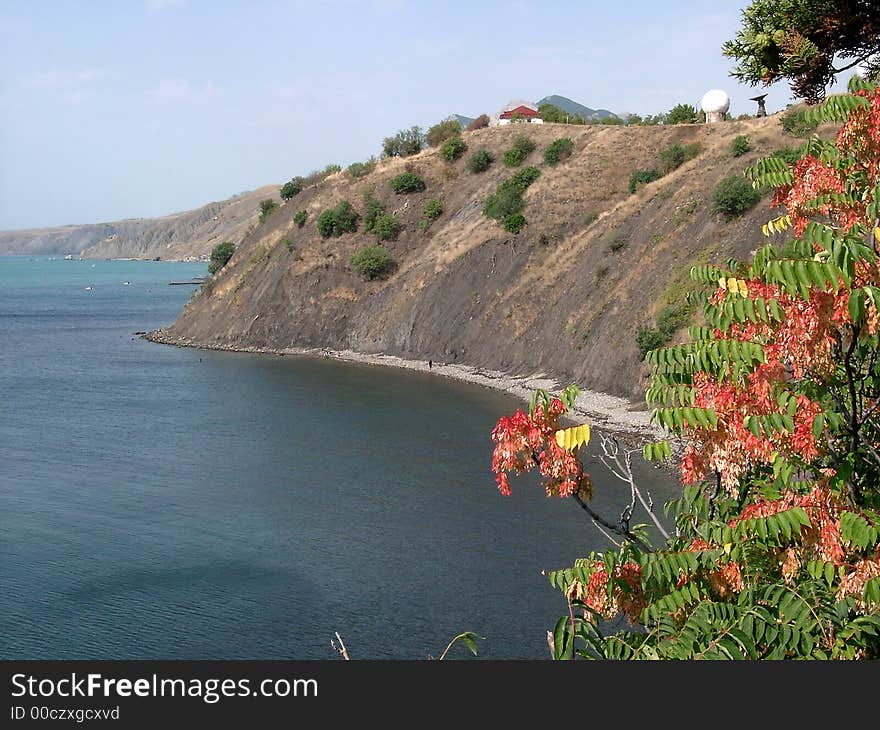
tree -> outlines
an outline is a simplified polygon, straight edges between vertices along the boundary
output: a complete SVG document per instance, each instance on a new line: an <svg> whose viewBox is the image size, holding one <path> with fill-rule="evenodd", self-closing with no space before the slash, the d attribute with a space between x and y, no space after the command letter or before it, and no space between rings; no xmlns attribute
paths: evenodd
<svg viewBox="0 0 880 730"><path fill-rule="evenodd" d="M211 275L215 274L223 268L235 252L236 247L234 243L228 241L224 241L213 248L210 255L210 260L208 270Z"/></svg>
<svg viewBox="0 0 880 730"><path fill-rule="evenodd" d="M383 141L383 157L404 157L416 154L425 148L425 137L419 126L414 126L409 129L399 131L395 136L387 138Z"/></svg>
<svg viewBox="0 0 880 730"><path fill-rule="evenodd" d="M673 107L665 116L665 123L670 125L679 124L690 124L700 122L700 117L696 109L691 104L680 103Z"/></svg>
<svg viewBox="0 0 880 730"><path fill-rule="evenodd" d="M431 147L437 147L446 140L451 138L460 136L461 132L461 125L455 118L445 120L429 128L426 134L426 142Z"/></svg>
<svg viewBox="0 0 880 730"><path fill-rule="evenodd" d="M794 95L813 103L824 98L826 86L840 73L861 64L871 71L877 71L880 65L880 5L872 0L754 0L742 13L742 24L734 39L723 43L723 54L738 61L731 76L753 86L772 84L783 79L788 80Z"/></svg>
<svg viewBox="0 0 880 730"><path fill-rule="evenodd" d="M478 129L484 128L489 126L490 118L485 114L481 114L471 122L467 125L466 131L474 131Z"/></svg>
<svg viewBox="0 0 880 730"><path fill-rule="evenodd" d="M295 177L288 182L284 184L280 190L280 197L286 201L291 199L301 192L303 185L303 178L299 177Z"/></svg>
<svg viewBox="0 0 880 730"><path fill-rule="evenodd" d="M541 119L546 122L572 124L581 125L585 124L584 119L578 115L567 112L559 107L549 103L543 103L538 108L538 112Z"/></svg>
<svg viewBox="0 0 880 730"><path fill-rule="evenodd" d="M767 236L791 230L795 240L760 247L749 262L693 266L690 276L706 288L694 298L702 306L705 326L690 327L691 341L647 353L654 374L646 396L655 422L685 439L679 466L684 488L682 496L668 505L675 523L665 526L633 476L632 462L638 450L602 436L600 460L624 483L628 501L619 517L601 516L590 503L595 488L578 455L591 436L588 425L561 428L560 419L572 408L578 392L573 386L554 398L545 392L536 393L530 410L500 419L493 432L493 467L500 492L510 493L510 475L538 468L548 496L572 498L615 547L577 560L572 567L550 573L550 582L563 593L569 608L553 630L553 652L559 658L863 659L880 657L880 260L878 253L880 200L880 90L857 83L854 96L833 97L817 112L825 121L845 121L834 142L812 141L808 152L792 166L776 156L761 161L748 171L755 184L777 186L773 204L787 211L763 227ZM641 449L644 458L671 458L670 443L660 440ZM634 523L636 511L645 513L662 540L655 546L646 528ZM608 627L602 619L620 619Z"/></svg>

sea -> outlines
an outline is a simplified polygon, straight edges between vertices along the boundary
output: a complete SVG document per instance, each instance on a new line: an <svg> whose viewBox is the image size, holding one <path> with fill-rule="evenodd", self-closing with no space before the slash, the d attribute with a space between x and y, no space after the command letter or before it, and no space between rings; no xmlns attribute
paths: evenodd
<svg viewBox="0 0 880 730"><path fill-rule="evenodd" d="M322 358L245 354L170 347L146 341L136 334L173 323L197 286L168 284L207 274L205 265L154 261L85 261L23 256L0 258L0 659L333 659L336 631L354 659L421 659L439 656L453 636L468 630L478 635L478 659L549 658L546 633L567 610L563 596L549 585L546 573L609 545L572 500L547 499L535 478L514 479L511 497L499 495L491 471L491 430L498 418L524 405L508 394L434 375ZM615 516L629 497L629 491L589 458L598 485L594 508ZM658 505L676 493L676 485L666 474L646 465L639 472ZM449 657L471 656L459 643Z"/></svg>

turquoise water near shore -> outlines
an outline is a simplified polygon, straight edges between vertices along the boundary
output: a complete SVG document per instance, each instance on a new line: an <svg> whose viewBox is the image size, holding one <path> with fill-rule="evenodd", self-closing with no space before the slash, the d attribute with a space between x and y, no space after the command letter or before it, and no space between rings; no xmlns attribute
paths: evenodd
<svg viewBox="0 0 880 730"><path fill-rule="evenodd" d="M547 657L545 634L566 606L541 574L605 544L572 501L547 500L533 482L515 482L512 498L499 496L489 469L492 425L522 404L505 394L420 373L321 359L253 355L173 348L146 342L132 333L171 324L193 289L167 282L205 274L205 265L156 262L50 260L44 257L4 257L0 259L0 587L0 657L12 658L334 658L329 641L338 630L356 658L417 658L439 654L452 636L467 629L484 636L479 655L489 658ZM597 471L597 508L608 511L627 498L613 480ZM676 487L658 471L645 469L660 504Z"/></svg>

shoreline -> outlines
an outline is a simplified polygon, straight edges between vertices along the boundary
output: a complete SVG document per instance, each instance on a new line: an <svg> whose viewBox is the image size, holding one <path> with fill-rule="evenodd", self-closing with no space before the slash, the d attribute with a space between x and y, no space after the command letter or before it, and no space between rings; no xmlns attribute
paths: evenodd
<svg viewBox="0 0 880 730"><path fill-rule="evenodd" d="M327 357L342 361L390 367L437 375L501 391L529 403L534 390L541 388L553 392L561 391L565 386L541 373L526 376L519 376L485 368L463 364L435 363L429 368L428 361L408 359L386 354L369 354L347 349L289 347L285 348L267 348L251 346L216 345L200 343L181 337L172 337L161 329L139 335L144 339L159 344L197 349L283 356ZM595 391L582 390L571 413L587 419L591 427L644 440L663 438L663 432L649 422L649 411L633 409L633 404L623 398Z"/></svg>

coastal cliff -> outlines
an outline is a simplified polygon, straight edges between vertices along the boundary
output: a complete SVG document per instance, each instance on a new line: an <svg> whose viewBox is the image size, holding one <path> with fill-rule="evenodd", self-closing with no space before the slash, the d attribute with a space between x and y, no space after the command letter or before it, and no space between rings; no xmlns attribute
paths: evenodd
<svg viewBox="0 0 880 730"><path fill-rule="evenodd" d="M368 176L354 181L343 171L305 189L240 241L232 260L195 295L174 325L152 336L167 343L234 349L328 348L492 369L515 375L542 376L642 402L648 370L636 339L638 329L655 327L664 314L680 308L691 285L687 272L695 264L723 262L729 256L744 257L764 243L760 225L772 216L766 194L752 210L729 221L713 212L712 194L719 182L780 147L798 147L803 141L785 134L777 117L711 124L642 127L543 125L510 125L465 133L468 150L457 162L446 162L436 150L381 162ZM362 230L324 239L314 225L321 212L347 199L362 215L368 191L404 224L397 240L384 242L397 267L388 278L368 281L351 270L348 257L377 237ZM538 145L524 163L538 167L541 176L524 192L527 225L516 235L482 214L483 203L515 171L502 165L503 152L523 133ZM674 144L700 146L697 156L632 194L628 185L633 172L661 167L660 152ZM388 183L406 170L420 175L428 187L417 194L395 195ZM544 149L561 136L572 138L573 156L552 167L542 161ZM474 175L465 166L469 155L484 148L496 159L487 171ZM444 212L432 223L423 222L423 206L428 199L441 199ZM738 135L747 135L752 151L735 157L730 146ZM293 216L307 210L307 222L300 228Z"/></svg>

